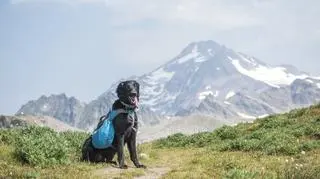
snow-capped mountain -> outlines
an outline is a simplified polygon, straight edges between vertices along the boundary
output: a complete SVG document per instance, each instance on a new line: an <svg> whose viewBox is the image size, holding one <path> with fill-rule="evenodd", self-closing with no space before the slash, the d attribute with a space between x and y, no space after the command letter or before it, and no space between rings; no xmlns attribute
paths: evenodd
<svg viewBox="0 0 320 179"><path fill-rule="evenodd" d="M306 89L306 84L298 83L298 81L307 81L312 88L314 94L312 100L307 100L308 104L318 101L319 87L319 78L313 77L305 73L301 72L295 67L288 65L284 65L276 67L271 66L253 57L240 53L234 51L213 41L203 41L195 43L191 43L176 57L167 63L155 70L137 79L142 85L142 103L150 107L154 111L166 115L180 115L193 113L208 114L218 114L222 112L221 116L227 118L234 115L242 117L247 116L252 116L256 117L280 111L273 103L277 103L277 96L273 97L269 104L260 97L272 91L280 91L287 90L287 101L292 98L292 103L288 103L281 108L288 109L299 106L304 98L296 100L294 89L299 88Z"/></svg>
<svg viewBox="0 0 320 179"><path fill-rule="evenodd" d="M207 115L226 120L237 118L244 118L251 119L265 116L269 114L281 112L294 108L313 104L320 101L320 77L314 77L306 73L300 71L295 67L291 65L271 66L255 58L233 50L228 48L213 41L202 41L191 43L186 47L174 58L158 68L150 72L139 77L133 77L127 78L136 80L140 83L141 89L141 95L140 99L141 105L140 115L142 124L156 124L167 116ZM74 123L77 127L86 128L95 124L98 117L106 113L113 101L116 97L115 92L116 87L119 82L115 83L95 100L86 105L79 116L81 117Z"/></svg>

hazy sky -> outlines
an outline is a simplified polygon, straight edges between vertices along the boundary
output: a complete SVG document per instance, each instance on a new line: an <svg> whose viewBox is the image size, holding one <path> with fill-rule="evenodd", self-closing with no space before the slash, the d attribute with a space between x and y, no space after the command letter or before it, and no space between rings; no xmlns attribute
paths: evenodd
<svg viewBox="0 0 320 179"><path fill-rule="evenodd" d="M174 57L190 42L202 40L213 40L237 51L244 52L272 65L285 64L291 64L296 66L301 70L320 75L320 66L319 62L320 52L320 1L313 0L178 0L0 0L0 114L14 114L21 105L32 99L36 99L42 95L47 95L65 92L69 96L74 96L83 101L87 102L95 98L108 89L111 83L132 75L141 75L154 69Z"/></svg>

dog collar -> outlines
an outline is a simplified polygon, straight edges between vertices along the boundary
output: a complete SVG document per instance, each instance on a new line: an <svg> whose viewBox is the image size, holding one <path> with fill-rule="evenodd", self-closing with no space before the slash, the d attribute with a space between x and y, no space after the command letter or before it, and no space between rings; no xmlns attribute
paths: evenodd
<svg viewBox="0 0 320 179"><path fill-rule="evenodd" d="M127 108L135 110L137 107L138 109L138 106L127 104L121 101L120 100L121 104L122 104Z"/></svg>

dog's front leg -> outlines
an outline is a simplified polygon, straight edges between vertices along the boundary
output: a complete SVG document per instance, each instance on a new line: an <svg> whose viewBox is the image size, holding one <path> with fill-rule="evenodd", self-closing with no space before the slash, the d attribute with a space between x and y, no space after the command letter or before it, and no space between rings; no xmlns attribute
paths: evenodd
<svg viewBox="0 0 320 179"><path fill-rule="evenodd" d="M140 164L140 163L137 156L136 143L136 133L134 132L131 136L131 138L128 143L127 146L128 144L128 149L130 154L130 158L131 160L137 168L146 168L146 166L142 164Z"/></svg>
<svg viewBox="0 0 320 179"><path fill-rule="evenodd" d="M120 135L115 136L117 137L117 144L118 142L117 148L117 152L119 167L122 169L126 169L128 168L127 165L124 164L124 151L123 153L124 145L124 135L118 134Z"/></svg>

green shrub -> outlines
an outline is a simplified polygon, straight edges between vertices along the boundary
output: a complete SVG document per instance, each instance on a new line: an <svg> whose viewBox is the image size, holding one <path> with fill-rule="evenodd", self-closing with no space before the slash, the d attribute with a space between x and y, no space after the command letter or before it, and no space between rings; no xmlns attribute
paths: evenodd
<svg viewBox="0 0 320 179"><path fill-rule="evenodd" d="M84 141L89 135L88 133L80 132L74 132L68 131L59 133L49 128L43 127L29 126L24 128L20 128L4 129L0 130L0 144L3 143L3 144L13 146L15 150L14 154L17 159L22 162L29 164L33 166L38 166L45 167L54 165L59 164L66 164L72 161L78 161L80 157L81 153L81 149Z"/></svg>
<svg viewBox="0 0 320 179"><path fill-rule="evenodd" d="M311 140L303 142L300 146L300 150L303 151L301 150L305 151L309 151L315 149L320 148L320 141L318 140Z"/></svg>
<svg viewBox="0 0 320 179"><path fill-rule="evenodd" d="M289 111L288 118L295 118L303 116L306 112L307 111L305 107L304 109L298 109L292 110L290 113Z"/></svg>
<svg viewBox="0 0 320 179"><path fill-rule="evenodd" d="M22 128L12 128L8 129L0 129L0 143L6 144L9 145L15 145L18 141L18 140L21 135Z"/></svg>
<svg viewBox="0 0 320 179"><path fill-rule="evenodd" d="M235 127L227 126L223 126L223 127L216 129L214 132L219 138L223 140L230 139L234 139L240 136L240 131Z"/></svg>
<svg viewBox="0 0 320 179"><path fill-rule="evenodd" d="M68 132L64 132L60 133L60 137L65 140L68 144L71 153L71 157L74 159L72 160L78 160L80 159L82 146L85 140L89 137L89 133L80 132L70 131L66 131Z"/></svg>
<svg viewBox="0 0 320 179"><path fill-rule="evenodd" d="M168 136L167 138L163 138L158 140L157 141L155 145L157 146L155 147L161 147L159 148L166 147L185 147L188 143L189 145L189 141L187 141L188 137L185 135L181 133L176 133L176 134Z"/></svg>
<svg viewBox="0 0 320 179"><path fill-rule="evenodd" d="M70 162L69 157L69 153L70 149L67 141L60 137L58 133L49 128L41 127L35 127L31 126L22 130L22 136L20 136L19 141L16 148L16 156L22 161L31 165L36 166L42 166L40 167L50 166L58 164L65 164Z"/></svg>
<svg viewBox="0 0 320 179"><path fill-rule="evenodd" d="M320 108L316 108L313 106L307 109L299 109L286 114L274 115L262 119L258 119L252 123L241 123L235 126L224 126L212 132L204 132L188 136L181 134L176 134L163 139L158 140L154 142L156 147L207 147L212 150L223 151L261 151L270 155L293 155L298 153L302 150L311 150L320 148L319 140L320 136Z"/></svg>
<svg viewBox="0 0 320 179"><path fill-rule="evenodd" d="M248 139L241 138L234 140L230 141L230 150L248 151L257 151L262 149L261 145L261 141L257 139Z"/></svg>
<svg viewBox="0 0 320 179"><path fill-rule="evenodd" d="M299 152L299 145L296 138L292 135L279 131L274 131L269 133L265 136L265 137L261 139L261 147L264 152L268 154L283 154L290 155L295 154Z"/></svg>

